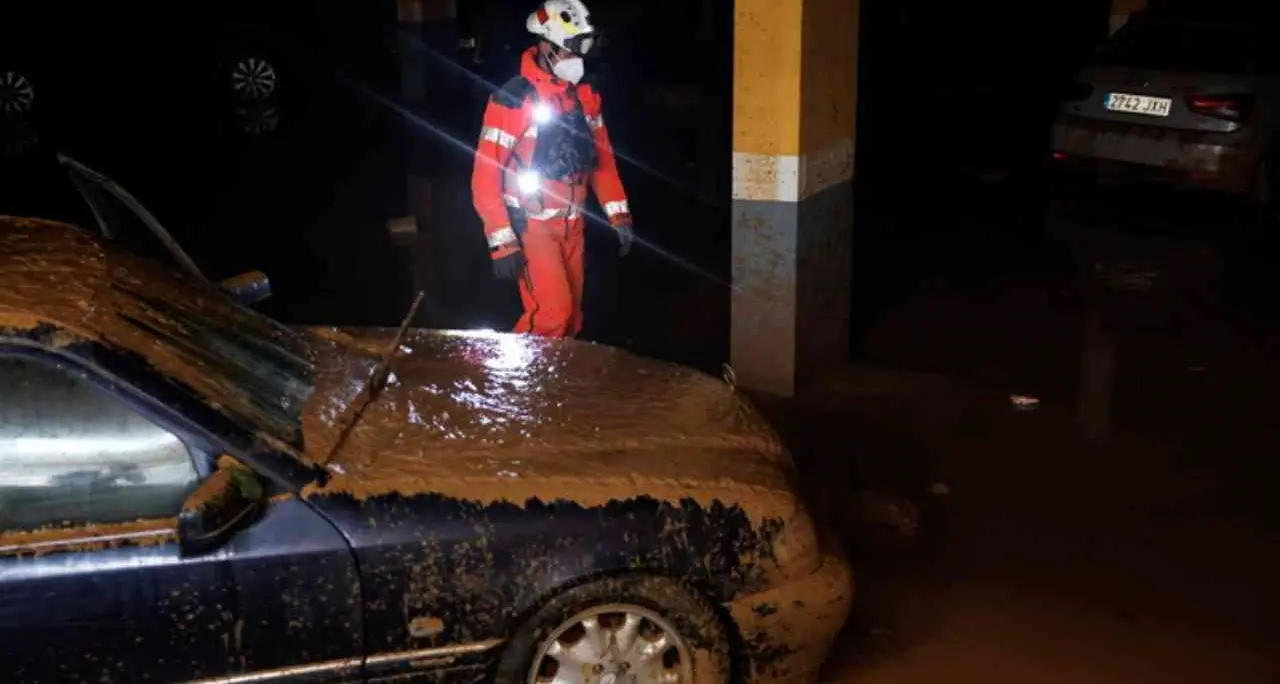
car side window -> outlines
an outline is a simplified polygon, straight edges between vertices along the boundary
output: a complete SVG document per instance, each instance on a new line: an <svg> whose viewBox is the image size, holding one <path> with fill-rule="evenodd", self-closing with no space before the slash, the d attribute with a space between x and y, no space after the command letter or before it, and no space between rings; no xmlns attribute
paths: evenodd
<svg viewBox="0 0 1280 684"><path fill-rule="evenodd" d="M25 530L176 517L186 498L198 484L199 476L188 448L179 438L152 421L78 371L31 358L0 356L0 465L0 531Z"/></svg>

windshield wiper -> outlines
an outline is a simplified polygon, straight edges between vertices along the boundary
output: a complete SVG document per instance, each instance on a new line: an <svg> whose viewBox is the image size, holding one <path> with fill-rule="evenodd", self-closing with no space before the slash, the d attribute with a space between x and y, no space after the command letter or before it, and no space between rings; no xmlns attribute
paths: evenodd
<svg viewBox="0 0 1280 684"><path fill-rule="evenodd" d="M425 295L424 291L419 291L400 325L396 334L371 371L361 392L356 396L360 398L359 403L345 414L347 420L343 423L337 439L329 452L319 463L323 466L327 465L342 449L351 431L358 423L364 412L382 392L390 376L391 364L402 344L411 323Z"/></svg>

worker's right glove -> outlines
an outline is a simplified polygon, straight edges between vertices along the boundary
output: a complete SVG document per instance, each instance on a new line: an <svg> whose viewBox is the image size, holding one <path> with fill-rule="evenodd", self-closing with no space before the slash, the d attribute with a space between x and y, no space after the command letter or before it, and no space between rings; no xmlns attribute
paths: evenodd
<svg viewBox="0 0 1280 684"><path fill-rule="evenodd" d="M631 222L619 224L615 229L616 233L620 243L619 256L625 257L631 249L634 239L634 233Z"/></svg>
<svg viewBox="0 0 1280 684"><path fill-rule="evenodd" d="M522 252L518 248L502 256L495 256L493 263L493 271L495 278L502 280L517 280L522 274L526 266L526 260Z"/></svg>

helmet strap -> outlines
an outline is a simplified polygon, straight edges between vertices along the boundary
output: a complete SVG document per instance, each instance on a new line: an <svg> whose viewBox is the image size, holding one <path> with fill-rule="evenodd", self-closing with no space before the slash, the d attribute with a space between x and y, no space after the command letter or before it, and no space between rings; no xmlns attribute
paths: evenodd
<svg viewBox="0 0 1280 684"><path fill-rule="evenodd" d="M556 60L555 55L554 44L545 39L539 39L538 50L536 56L536 63L545 71L550 74Z"/></svg>

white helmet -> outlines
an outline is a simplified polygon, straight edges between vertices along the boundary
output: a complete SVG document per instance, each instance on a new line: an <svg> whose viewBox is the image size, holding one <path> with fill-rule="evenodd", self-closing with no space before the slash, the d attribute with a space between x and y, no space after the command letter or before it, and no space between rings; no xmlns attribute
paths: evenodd
<svg viewBox="0 0 1280 684"><path fill-rule="evenodd" d="M595 41L594 29L589 20L589 12L581 0L546 0L543 4L528 17L526 27L529 32L562 48L584 57L591 49Z"/></svg>

